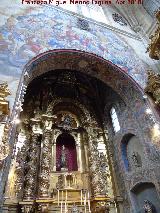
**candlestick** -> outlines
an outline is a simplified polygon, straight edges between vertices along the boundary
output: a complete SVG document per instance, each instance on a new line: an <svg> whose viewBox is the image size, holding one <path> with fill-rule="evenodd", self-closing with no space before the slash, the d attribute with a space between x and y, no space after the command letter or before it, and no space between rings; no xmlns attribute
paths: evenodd
<svg viewBox="0 0 160 213"><path fill-rule="evenodd" d="M59 189L58 191L58 207L59 205Z"/></svg>
<svg viewBox="0 0 160 213"><path fill-rule="evenodd" d="M88 201L89 213L91 212L90 205L90 200L88 198Z"/></svg>
<svg viewBox="0 0 160 213"><path fill-rule="evenodd" d="M86 207L86 190L85 193L84 200L84 204Z"/></svg>
<svg viewBox="0 0 160 213"><path fill-rule="evenodd" d="M81 191L81 206L82 204L82 189Z"/></svg>
<svg viewBox="0 0 160 213"><path fill-rule="evenodd" d="M62 213L62 200L61 202L61 213Z"/></svg>
<svg viewBox="0 0 160 213"><path fill-rule="evenodd" d="M63 189L62 191L62 202L63 200Z"/></svg>
<svg viewBox="0 0 160 213"><path fill-rule="evenodd" d="M85 206L85 213L86 213L86 204Z"/></svg>
<svg viewBox="0 0 160 213"><path fill-rule="evenodd" d="M66 191L66 202L67 200L67 189Z"/></svg>

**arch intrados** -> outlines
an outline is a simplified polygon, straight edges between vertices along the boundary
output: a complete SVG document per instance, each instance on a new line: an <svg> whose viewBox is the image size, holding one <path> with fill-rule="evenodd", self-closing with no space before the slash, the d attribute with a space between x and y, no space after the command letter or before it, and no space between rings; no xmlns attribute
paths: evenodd
<svg viewBox="0 0 160 213"><path fill-rule="evenodd" d="M124 135L121 141L122 146L123 144L127 144L132 137L136 136L136 135L132 133L128 133Z"/></svg>
<svg viewBox="0 0 160 213"><path fill-rule="evenodd" d="M145 182L139 182L135 184L134 185L131 190L131 192L135 193L139 188L141 186L145 185L145 186L149 185L155 187L155 184L153 182L149 182L143 181Z"/></svg>
<svg viewBox="0 0 160 213"><path fill-rule="evenodd" d="M70 138L72 141L73 142L75 143L75 139L74 138L71 134L67 133L61 133L56 139L56 143L62 142L61 141L62 139L68 137L66 138Z"/></svg>
<svg viewBox="0 0 160 213"><path fill-rule="evenodd" d="M77 50L70 50L64 49L66 50L54 50L48 51L39 55L34 58L25 66L24 71L22 75L21 82L28 84L34 79L39 76L50 71L58 70L62 70L78 71L96 78L102 81L109 86L121 96L123 100L127 100L127 92L131 87L137 92L143 95L143 91L139 84L130 76L123 70L109 61L101 57L94 54ZM29 75L29 79L28 77L26 81L25 75L26 71ZM125 92L123 92L126 91L126 95ZM124 89L125 86L125 91Z"/></svg>

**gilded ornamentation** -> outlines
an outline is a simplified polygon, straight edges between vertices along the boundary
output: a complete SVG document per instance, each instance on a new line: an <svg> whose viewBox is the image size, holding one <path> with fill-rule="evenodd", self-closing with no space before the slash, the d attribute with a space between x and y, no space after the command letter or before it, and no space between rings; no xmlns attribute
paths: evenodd
<svg viewBox="0 0 160 213"><path fill-rule="evenodd" d="M0 161L4 160L8 155L9 153L8 135L9 131L9 124L6 123L6 120L9 113L9 103L5 99L8 95L12 95L11 94L8 88L8 84L6 82L1 84L0 85L0 122L4 122L7 124L2 123L0 127L1 128L3 133L1 134L3 135L1 140L0 143L0 148L1 146L0 153Z"/></svg>
<svg viewBox="0 0 160 213"><path fill-rule="evenodd" d="M149 56L154 59L159 60L160 58L160 10L159 10L156 15L157 18L159 23L158 22L158 27L154 34L155 35L151 35L150 38L151 41L147 49L147 52L149 52Z"/></svg>
<svg viewBox="0 0 160 213"><path fill-rule="evenodd" d="M90 140L90 158L89 156L90 168L91 172L92 182L93 193L95 197L104 196L106 196L108 192L107 190L108 180L108 176L107 169L106 169L108 166L107 160L103 153L99 153L98 148L97 140L96 139L98 134L95 129L94 131L92 128L92 133L95 133L91 135L89 135Z"/></svg>
<svg viewBox="0 0 160 213"><path fill-rule="evenodd" d="M8 138L9 130L9 126L7 123L4 127L4 130L2 140L0 143L0 148L1 146L0 153L0 161L4 160L8 155L9 153L10 147L9 149Z"/></svg>
<svg viewBox="0 0 160 213"><path fill-rule="evenodd" d="M18 151L16 159L16 173L17 177L15 185L15 189L16 195L17 198L21 198L22 196L23 189L24 175L25 164L26 160L26 156L27 154L25 145L22 145L24 146L20 149Z"/></svg>
<svg viewBox="0 0 160 213"><path fill-rule="evenodd" d="M9 91L7 82L3 82L5 83L0 84L0 100L6 101L5 100L5 98L9 95L11 95L10 91Z"/></svg>
<svg viewBox="0 0 160 213"><path fill-rule="evenodd" d="M27 163L26 164L26 170L27 172L25 178L24 196L24 200L25 199L29 200L34 198L35 194L36 181L37 171L37 160L38 155L37 150L38 136L40 135L32 133L32 135L30 145L30 153L28 153L28 157L29 159Z"/></svg>
<svg viewBox="0 0 160 213"><path fill-rule="evenodd" d="M56 188L59 189L63 189L64 187L64 175L59 175L58 178L58 182L56 184Z"/></svg>
<svg viewBox="0 0 160 213"><path fill-rule="evenodd" d="M110 212L109 208L109 204L108 206L107 202L103 201L101 202L97 202L93 210L94 213L109 213Z"/></svg>
<svg viewBox="0 0 160 213"><path fill-rule="evenodd" d="M42 157L41 162L41 166L40 183L40 192L39 190L40 197L48 197L49 195L49 180L50 170L51 154L51 131L47 130L45 130L44 135L43 144Z"/></svg>
<svg viewBox="0 0 160 213"><path fill-rule="evenodd" d="M145 89L145 92L150 93L151 93L154 99L155 99L155 103L160 104L160 75L153 72L154 71L149 70L148 73L148 80L147 85Z"/></svg>
<svg viewBox="0 0 160 213"><path fill-rule="evenodd" d="M8 84L6 82L1 84L0 85L0 113L1 111L0 115L1 113L0 117L1 115L1 120L3 120L4 115L8 115L9 113L9 105L8 101L5 100L5 99L8 95L12 95L11 94L8 88Z"/></svg>

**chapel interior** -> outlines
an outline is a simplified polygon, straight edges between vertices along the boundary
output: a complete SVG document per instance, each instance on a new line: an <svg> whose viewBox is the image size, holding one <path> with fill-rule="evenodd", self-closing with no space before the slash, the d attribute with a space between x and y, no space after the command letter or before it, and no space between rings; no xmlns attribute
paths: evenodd
<svg viewBox="0 0 160 213"><path fill-rule="evenodd" d="M91 1L87 4L83 2L78 4L54 2L47 0L40 1L24 0L1 0L0 5L0 158L0 213L156 213L160 213L160 73L160 4L159 0L131 0Z"/></svg>

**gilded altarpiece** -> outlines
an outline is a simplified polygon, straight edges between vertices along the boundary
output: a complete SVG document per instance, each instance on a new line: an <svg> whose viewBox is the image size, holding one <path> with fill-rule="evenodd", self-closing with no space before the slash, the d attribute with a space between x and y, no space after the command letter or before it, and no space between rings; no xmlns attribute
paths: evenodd
<svg viewBox="0 0 160 213"><path fill-rule="evenodd" d="M4 212L22 212L26 213L37 212L52 212L63 213L80 212L87 213L91 212L95 213L108 212L112 213L117 212L116 203L114 197L111 170L111 165L109 164L107 144L108 139L106 133L96 120L96 116L87 109L84 105L77 101L67 98L56 97L49 88L46 96L42 90L43 96L38 95L38 91L35 96L33 91L26 97L20 117L21 122L17 127L12 163L10 169L8 181L6 185L6 189L4 207Z"/></svg>

